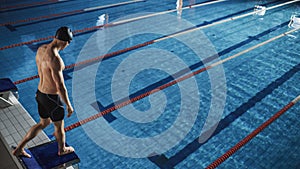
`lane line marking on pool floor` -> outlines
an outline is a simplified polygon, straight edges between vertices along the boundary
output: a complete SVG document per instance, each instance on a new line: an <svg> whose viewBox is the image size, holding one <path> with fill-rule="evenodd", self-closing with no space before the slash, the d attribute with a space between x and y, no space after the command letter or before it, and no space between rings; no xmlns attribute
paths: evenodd
<svg viewBox="0 0 300 169"><path fill-rule="evenodd" d="M114 22L107 24L96 26L91 27L73 31L73 32L76 37L76 33L82 33L96 30L104 27L108 27L115 26L120 24L124 24L124 23L136 21L136 19L132 18L134 19L127 19L127 22L122 21ZM38 42L43 41L49 40L54 38L54 36L49 36L47 37L46 37L29 41L25 42L23 42L6 46L0 48L0 51L16 47L21 47L19 46L27 45ZM238 17L233 17L209 24L208 25L200 26L196 29L193 26L189 31L191 32L200 29L208 28L209 27L223 23L228 22L233 20L242 18L253 14L256 12L250 12L250 14L246 14L242 17L236 16ZM300 1L300 0L293 0L295 1L286 2L288 3L279 4L275 6L267 8L266 10L270 10L273 9L286 5ZM139 17L140 19L144 19L144 17ZM152 17L152 15L148 15L148 17ZM224 2L222 1L217 1L220 2ZM159 41L163 40L165 39L162 39ZM208 3L211 4L211 3L212 2ZM200 5L202 4L197 4ZM202 5L204 5L203 3ZM167 12L166 10L165 12ZM194 28L195 30L193 30ZM224 21L225 20L227 21Z"/></svg>
<svg viewBox="0 0 300 169"><path fill-rule="evenodd" d="M86 32L93 31L100 29L104 27L109 27L127 23L130 22L136 21L142 19L159 15L165 14L176 11L177 10L169 10L171 11L157 12L160 14L151 14L134 18L124 20L110 23L102 25L90 27L79 30L73 30L74 35L75 37L77 33L82 33ZM25 42L23 42L6 46L0 48L0 50L4 50L16 47L21 47L19 46L27 45L38 42L43 41L49 40L54 38L54 36L49 36L47 37L41 38ZM192 5L182 8L185 9L189 9L198 7L212 4L226 1L228 0L215 0L217 1L203 3Z"/></svg>
<svg viewBox="0 0 300 169"><path fill-rule="evenodd" d="M202 68L189 74L183 76L165 84L158 87L142 94L138 96L134 97L130 99L114 105L114 106L107 109L87 118L83 120L81 120L73 124L66 127L64 131L68 131L71 130L98 118L103 116L108 113L110 113L114 111L127 105L137 101L148 96L166 88L178 83L184 80L194 76L219 65L230 60L249 52L253 50L269 43L285 36L300 29L299 27L298 29L294 29L281 34L265 41L249 48L229 57L221 60L210 65Z"/></svg>
<svg viewBox="0 0 300 169"><path fill-rule="evenodd" d="M183 31L177 32L170 35L166 35L163 37L148 41L143 43L120 50L106 54L90 59L80 62L69 65L64 68L68 69L73 68L73 67L90 63L106 58L107 58L121 54L129 51L143 47L158 42L181 35L185 34L186 33L190 33L197 30L206 28L216 25L213 23L211 24L198 27L197 26L187 29ZM14 82L14 84L18 84L26 82L34 79L39 77L36 75L31 77L30 77L19 80ZM226 19L225 18L226 22L237 19L241 18L243 17L237 17L233 18ZM249 16L249 14L247 14L242 16L246 17L244 16ZM217 24L225 23L221 21ZM269 8L273 9L276 7L271 7ZM298 1L300 0L296 0Z"/></svg>

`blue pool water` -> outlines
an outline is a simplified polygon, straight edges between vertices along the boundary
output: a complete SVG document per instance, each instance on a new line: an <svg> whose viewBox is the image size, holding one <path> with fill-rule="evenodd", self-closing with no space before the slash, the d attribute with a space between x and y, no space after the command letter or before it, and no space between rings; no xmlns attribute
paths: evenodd
<svg viewBox="0 0 300 169"><path fill-rule="evenodd" d="M172 81L177 78L229 57L293 29L288 27L291 15L300 13L300 3L298 2L269 10L262 16L253 14L249 16L215 25L161 41L157 39L176 32L181 32L190 28L201 27L233 17L241 16L254 11L254 5L276 6L288 2L283 0L241 1L237 0L220 2L203 6L184 9L180 15L176 10L176 1L159 1L149 0L110 7L105 6L127 1L114 0L110 1L83 1L77 0L24 8L17 8L4 11L2 8L19 4L29 4L37 1L27 1L1 3L1 24L18 20L16 24L1 26L1 36L0 47L29 41L53 35L58 27L66 25L75 30L79 30L95 26L99 15L108 14L109 18L108 23L112 23L122 20L167 11L171 12L122 24L76 34L70 46L60 53L66 65L69 65L134 46L152 40L156 40L153 44L85 65L64 71L65 81L75 112L71 117L65 119L65 127L73 124L107 109L130 98L134 98ZM299 49L299 31L282 37L213 68L150 95L124 107L69 131L66 134L68 144L73 145L81 161L79 167L84 169L103 168L204 168L224 153L299 95L300 62ZM297 169L300 165L299 102L223 163L218 168L253 168L257 169L282 168ZM50 41L41 41L33 43L1 50L0 78L8 77L15 81L36 75L35 52L39 46ZM40 120L34 99L38 78L17 85L20 96L19 100L36 121ZM104 6L100 10L85 11L70 15L25 22L19 20L90 8L96 6ZM198 142L199 137L206 125L207 117L211 117L208 130L218 121L218 126L210 133L211 137L203 143ZM194 5L212 1L196 0L184 1L183 6ZM53 125L44 130L52 140Z"/></svg>

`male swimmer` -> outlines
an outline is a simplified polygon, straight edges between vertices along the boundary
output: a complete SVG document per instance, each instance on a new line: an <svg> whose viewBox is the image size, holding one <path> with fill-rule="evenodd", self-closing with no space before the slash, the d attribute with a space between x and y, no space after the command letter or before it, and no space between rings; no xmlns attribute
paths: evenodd
<svg viewBox="0 0 300 169"><path fill-rule="evenodd" d="M62 71L63 71L65 66L63 61L60 55L59 56L59 51L65 49L70 43L73 37L71 30L67 27L60 27L56 32L55 37L51 43L40 46L37 51L36 58L36 62L38 70L38 74L40 79L38 86L38 89L36 93L36 98L40 119L39 123L32 126L25 136L12 153L16 156L24 156L30 158L31 156L24 149L25 145L32 139L37 136L40 131L46 127L53 121L55 128L54 134L58 143L58 155L63 155L74 152L74 148L70 146L68 148L65 144L64 117L64 108L61 99L66 105L68 113L67 117L70 117L74 111L69 99L67 90L65 86L63 75Z"/></svg>

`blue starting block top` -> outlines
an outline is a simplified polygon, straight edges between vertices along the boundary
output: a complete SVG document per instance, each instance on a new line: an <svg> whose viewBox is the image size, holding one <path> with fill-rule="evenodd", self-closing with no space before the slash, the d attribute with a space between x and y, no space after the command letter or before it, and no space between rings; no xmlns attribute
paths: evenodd
<svg viewBox="0 0 300 169"><path fill-rule="evenodd" d="M58 144L56 141L53 141L46 143L24 150L32 156L31 158L21 157L20 158L21 163L28 169L49 169L60 168L64 168L78 164L80 160L76 154L75 152L68 154L60 156L58 156Z"/></svg>
<svg viewBox="0 0 300 169"><path fill-rule="evenodd" d="M9 91L16 91L18 90L14 83L8 78L4 78L0 79L0 92Z"/></svg>

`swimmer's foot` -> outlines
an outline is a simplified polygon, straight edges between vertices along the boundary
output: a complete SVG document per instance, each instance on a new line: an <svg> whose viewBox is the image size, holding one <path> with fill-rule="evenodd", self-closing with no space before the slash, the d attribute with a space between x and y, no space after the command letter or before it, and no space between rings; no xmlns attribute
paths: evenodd
<svg viewBox="0 0 300 169"><path fill-rule="evenodd" d="M69 146L70 147L65 147L64 151L62 152L58 152L59 157L60 156L65 155L71 153L73 153L75 151L73 147Z"/></svg>
<svg viewBox="0 0 300 169"><path fill-rule="evenodd" d="M27 153L24 149L16 148L12 151L12 154L18 157L24 157L31 158L31 155Z"/></svg>

